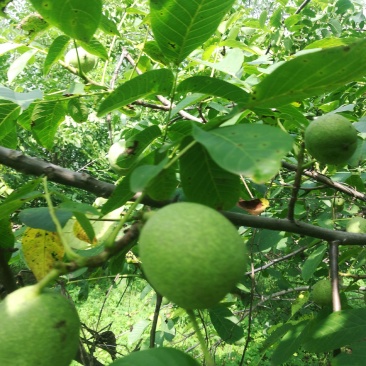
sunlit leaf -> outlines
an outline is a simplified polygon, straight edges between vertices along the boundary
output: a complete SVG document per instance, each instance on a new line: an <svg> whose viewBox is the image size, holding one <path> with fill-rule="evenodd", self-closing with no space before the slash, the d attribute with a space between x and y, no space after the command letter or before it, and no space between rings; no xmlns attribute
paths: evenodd
<svg viewBox="0 0 366 366"><path fill-rule="evenodd" d="M121 36L120 35L117 26L113 21L103 14L102 13L99 25L99 28L105 33L109 35Z"/></svg>
<svg viewBox="0 0 366 366"><path fill-rule="evenodd" d="M14 61L11 65L8 70L7 77L8 75L8 81L11 82L22 72L27 65L31 58L39 51L32 49L25 52Z"/></svg>
<svg viewBox="0 0 366 366"><path fill-rule="evenodd" d="M310 320L303 320L293 326L285 333L277 347L273 353L271 357L272 365L280 365L287 361L299 348L302 343L305 336L303 332L307 325Z"/></svg>
<svg viewBox="0 0 366 366"><path fill-rule="evenodd" d="M57 101L51 101L47 103L38 103L34 108L32 113L31 122L31 129L34 136L42 146L48 149L52 148L54 144L54 137L60 124L64 119L65 115L65 111L63 106L61 102Z"/></svg>
<svg viewBox="0 0 366 366"><path fill-rule="evenodd" d="M37 89L25 93L15 92L14 91L10 89L0 85L0 99L3 99L11 101L17 104L23 108L21 109L27 109L28 107L34 100L43 98L43 93L41 90Z"/></svg>
<svg viewBox="0 0 366 366"><path fill-rule="evenodd" d="M87 42L91 39L93 35L98 28L102 12L102 0L65 0L61 1L53 0L30 0L35 9L41 14L46 21L55 26L72 38Z"/></svg>
<svg viewBox="0 0 366 366"><path fill-rule="evenodd" d="M167 69L161 69L149 71L130 80L121 85L110 94L101 104L98 111L98 115L101 116L118 108L120 108L140 98L155 94L169 95L173 86L174 77L171 71Z"/></svg>
<svg viewBox="0 0 366 366"><path fill-rule="evenodd" d="M307 338L303 344L305 350L316 353L323 352L327 352L365 339L366 335L366 308L359 308L357 309L348 309L335 312L322 319L314 319L309 326L307 333Z"/></svg>
<svg viewBox="0 0 366 366"><path fill-rule="evenodd" d="M15 149L17 146L17 131L16 120L20 113L22 109L18 105L9 101L3 100L0 99L0 142L1 146Z"/></svg>
<svg viewBox="0 0 366 366"><path fill-rule="evenodd" d="M150 8L151 24L155 39L164 55L164 57L177 64L184 60L191 52L202 45L216 30L225 14L229 11L235 0L198 0L194 1L168 0L150 0Z"/></svg>
<svg viewBox="0 0 366 366"><path fill-rule="evenodd" d="M61 35L55 39L49 48L48 51L44 64L43 69L44 76L48 74L53 64L54 64L60 59L63 57L70 39L70 37L63 35Z"/></svg>
<svg viewBox="0 0 366 366"><path fill-rule="evenodd" d="M335 89L347 83L361 78L366 75L366 69L364 66L366 62L366 39L347 45L330 48L309 50L304 54L299 55L291 60L286 62L279 66L270 74L254 87L252 94L248 102L248 108L263 107L275 107L304 99L311 96L315 96Z"/></svg>

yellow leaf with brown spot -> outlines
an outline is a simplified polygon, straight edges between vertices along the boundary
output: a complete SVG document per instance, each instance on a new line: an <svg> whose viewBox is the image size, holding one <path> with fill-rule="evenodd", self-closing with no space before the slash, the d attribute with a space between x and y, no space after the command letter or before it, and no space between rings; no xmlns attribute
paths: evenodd
<svg viewBox="0 0 366 366"><path fill-rule="evenodd" d="M27 264L34 274L38 281L42 279L53 268L55 263L62 260L65 252L59 236L57 233L28 227L24 232L22 239L22 249L25 260Z"/></svg>

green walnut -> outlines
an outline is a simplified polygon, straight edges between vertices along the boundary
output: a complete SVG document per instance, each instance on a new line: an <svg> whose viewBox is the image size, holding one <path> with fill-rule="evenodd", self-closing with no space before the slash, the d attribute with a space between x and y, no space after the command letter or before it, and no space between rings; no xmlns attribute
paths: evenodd
<svg viewBox="0 0 366 366"><path fill-rule="evenodd" d="M348 119L338 114L329 114L320 117L309 124L305 131L305 145L309 153L317 160L322 163L335 165L344 164L349 160L356 150L357 146L357 131Z"/></svg>
<svg viewBox="0 0 366 366"><path fill-rule="evenodd" d="M125 140L121 140L119 141L114 143L109 149L107 157L111 167L117 174L121 175L125 175L129 171L129 167L121 167L120 164L125 162L127 160L128 156L128 155L126 151L126 142Z"/></svg>
<svg viewBox="0 0 366 366"><path fill-rule="evenodd" d="M349 220L347 224L346 229L347 232L356 233L366 233L366 219L362 218L363 217L356 216Z"/></svg>
<svg viewBox="0 0 366 366"><path fill-rule="evenodd" d="M332 305L332 288L331 283L328 279L324 279L319 281L312 286L311 294L311 298L314 302L315 303L320 306L325 306Z"/></svg>
<svg viewBox="0 0 366 366"><path fill-rule="evenodd" d="M0 359L2 365L27 366L69 366L77 352L79 344L79 338L80 322L76 309L70 301L61 295L47 290L41 292L36 284L19 289L7 296L0 304L0 317L1 321L0 334Z"/></svg>
<svg viewBox="0 0 366 366"><path fill-rule="evenodd" d="M197 203L181 202L166 206L148 217L141 231L139 242L139 251L143 270L148 280L156 291L181 307L187 309L201 309L213 307L229 292L234 289L236 284L244 275L248 257L245 244L233 224L222 215L213 209Z"/></svg>
<svg viewBox="0 0 366 366"><path fill-rule="evenodd" d="M72 49L66 54L65 59L66 64L78 69L79 67L78 59L79 59L82 72L87 73L94 69L96 66L98 58L94 55L89 53L81 47L76 48L78 49Z"/></svg>

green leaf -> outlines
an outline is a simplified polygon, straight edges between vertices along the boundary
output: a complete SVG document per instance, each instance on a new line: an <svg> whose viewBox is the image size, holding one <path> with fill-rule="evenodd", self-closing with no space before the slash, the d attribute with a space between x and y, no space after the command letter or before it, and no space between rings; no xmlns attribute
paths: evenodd
<svg viewBox="0 0 366 366"><path fill-rule="evenodd" d="M52 148L54 144L54 137L60 124L64 119L65 115L65 111L62 102L54 101L48 101L50 102L36 104L36 105L32 113L31 121L31 129L34 136L40 144L44 147L48 149Z"/></svg>
<svg viewBox="0 0 366 366"><path fill-rule="evenodd" d="M150 0L150 7L151 25L154 36L161 50L166 58L177 64L184 60L191 52L202 45L216 30L225 14L229 11L235 1L233 0L198 0L194 1L168 0Z"/></svg>
<svg viewBox="0 0 366 366"><path fill-rule="evenodd" d="M305 54L303 52L295 58L280 65L270 74L254 87L253 91L248 103L248 108L263 107L270 108L286 104L330 91L349 82L362 78L366 74L366 70L364 66L366 62L366 40L364 40L344 46L322 49L307 50Z"/></svg>
<svg viewBox="0 0 366 366"><path fill-rule="evenodd" d="M243 124L219 128L206 132L199 128L193 125L193 132L194 138L206 148L212 158L221 168L234 174L243 175L258 183L265 182L274 176L279 170L281 165L281 161L292 147L293 142L292 138L281 130L277 128L265 125L251 124Z"/></svg>
<svg viewBox="0 0 366 366"><path fill-rule="evenodd" d="M27 109L32 102L37 99L42 99L43 97L43 92L38 89L33 90L29 92L23 93L15 92L12 90L8 88L4 87L0 85L0 98L3 99L11 101L17 104L22 107L23 110Z"/></svg>
<svg viewBox="0 0 366 366"><path fill-rule="evenodd" d="M30 227L44 230L52 232L56 232L57 230L55 225L49 212L49 207L39 207L37 208L31 208L23 210L19 214L19 219L26 225ZM55 209L55 214L61 225L63 227L72 216L73 214L71 211L63 209Z"/></svg>
<svg viewBox="0 0 366 366"><path fill-rule="evenodd" d="M158 151L154 151L150 154L152 157L152 161L155 165L150 164L148 165L140 165L132 172L130 181L131 189L132 191L137 192L145 191L149 197L155 200L165 200L170 199L178 184L176 176L176 169L175 165L171 165L167 168L165 168L169 160L167 155Z"/></svg>
<svg viewBox="0 0 366 366"><path fill-rule="evenodd" d="M84 231L88 238L91 244L92 243L93 243L95 239L95 232L93 227L89 220L86 216L85 214L78 212L73 212L74 215L77 221L80 225L81 227Z"/></svg>
<svg viewBox="0 0 366 366"><path fill-rule="evenodd" d="M91 39L93 35L98 28L102 12L102 0L65 0L61 1L53 0L30 0L35 9L41 14L46 21L55 26L72 38L87 42Z"/></svg>
<svg viewBox="0 0 366 366"><path fill-rule="evenodd" d="M282 11L281 7L278 7L273 13L270 19L270 25L275 28L280 29L282 26Z"/></svg>
<svg viewBox="0 0 366 366"><path fill-rule="evenodd" d="M87 215L94 215L99 216L99 212L98 209L93 206L89 205L89 204L71 201L65 201L58 206L58 208L68 210L73 212L74 213L76 212L81 213Z"/></svg>
<svg viewBox="0 0 366 366"><path fill-rule="evenodd" d="M60 59L63 57L70 39L71 38L65 35L61 35L55 39L49 48L44 64L43 69L43 74L46 75L48 74L53 64L54 64Z"/></svg>
<svg viewBox="0 0 366 366"><path fill-rule="evenodd" d="M174 77L171 71L167 69L161 69L149 71L130 80L121 85L110 94L101 104L98 112L98 116L102 116L109 112L122 107L140 98L155 94L169 95L173 86Z"/></svg>
<svg viewBox="0 0 366 366"><path fill-rule="evenodd" d="M160 167L164 167L149 184L146 189L146 192L150 198L159 201L167 200L172 198L178 185L177 174L177 162L172 163L170 162L168 168L166 163L169 161L169 155L165 152L161 152L158 150L154 150L152 154L154 155L154 163Z"/></svg>
<svg viewBox="0 0 366 366"><path fill-rule="evenodd" d="M187 200L203 204L221 210L229 209L235 205L239 198L240 192L240 180L239 176L233 174L223 169L214 162L204 147L200 144L196 144L180 157L180 175L183 190ZM189 138L183 141L183 148L193 139Z"/></svg>
<svg viewBox="0 0 366 366"><path fill-rule="evenodd" d="M190 78L186 79L180 83L177 89L178 92L185 93L189 92L194 93L200 93L209 95L213 95L219 97L224 98L237 103L240 105L245 105L248 101L250 95L246 92L240 88L234 85L223 80L205 76L195 76Z"/></svg>
<svg viewBox="0 0 366 366"><path fill-rule="evenodd" d="M115 189L109 198L102 207L101 211L104 215L115 210L125 204L129 200L133 197L133 193L130 188L130 174L127 174L117 185Z"/></svg>
<svg viewBox="0 0 366 366"><path fill-rule="evenodd" d="M37 50L32 49L25 52L14 61L9 68L7 74L9 83L11 83L24 69L33 56L39 51Z"/></svg>
<svg viewBox="0 0 366 366"><path fill-rule="evenodd" d="M312 320L307 331L307 337L305 341L302 345L306 351L317 353L322 352L327 352L359 341L365 339L366 335L366 308L360 308L358 309L350 309L338 311L331 314L324 318Z"/></svg>
<svg viewBox="0 0 366 366"><path fill-rule="evenodd" d="M130 182L130 187L133 192L141 192L145 190L152 180L158 176L163 170L165 165L169 161L166 157L160 164L156 165L142 165L138 167L132 172Z"/></svg>
<svg viewBox="0 0 366 366"><path fill-rule="evenodd" d="M165 169L160 172L150 184L147 188L146 192L148 196L155 200L160 201L167 200L171 198L174 193L178 183L176 176L176 168L173 166Z"/></svg>
<svg viewBox="0 0 366 366"><path fill-rule="evenodd" d="M5 254L5 259L8 263L12 255L11 249L13 248L15 243L15 239L14 235L12 231L12 227L11 223L9 219L1 219L0 222L0 249L3 249L3 253Z"/></svg>
<svg viewBox="0 0 366 366"><path fill-rule="evenodd" d="M332 366L356 366L363 365L365 361L366 349L366 343L365 341L361 341L350 345L351 351L350 353L343 353L339 355L332 359Z"/></svg>
<svg viewBox="0 0 366 366"><path fill-rule="evenodd" d="M8 196L0 205L0 219L6 218L21 207L26 203L34 199L42 196L41 192L35 190L41 182L41 179L37 179L29 182L25 184L15 191ZM0 146L0 151L2 149ZM5 156L5 154L0 154L3 155Z"/></svg>
<svg viewBox="0 0 366 366"><path fill-rule="evenodd" d="M167 64L167 61L163 53L160 49L156 41L149 41L144 44L144 48L143 51L150 57L155 61L156 61L162 64Z"/></svg>
<svg viewBox="0 0 366 366"><path fill-rule="evenodd" d="M131 353L127 356L121 359L115 361L109 366L147 366L145 365L154 366L198 366L199 364L197 361L187 354L177 349L162 347L154 348Z"/></svg>
<svg viewBox="0 0 366 366"><path fill-rule="evenodd" d="M303 265L302 270L302 277L304 281L308 281L310 279L317 268L319 264L322 260L327 249L327 245L323 244L323 245L318 246L309 256Z"/></svg>
<svg viewBox="0 0 366 366"><path fill-rule="evenodd" d="M106 16L103 14L102 13L99 25L99 28L105 33L109 35L114 35L119 37L120 35L116 24Z"/></svg>
<svg viewBox="0 0 366 366"><path fill-rule="evenodd" d="M283 237L283 233L277 231L265 229L257 230L256 235L254 235L250 240L250 246L254 249L252 249L254 253L259 252L264 252L268 251L268 249L276 247L277 245Z"/></svg>
<svg viewBox="0 0 366 366"><path fill-rule="evenodd" d="M21 110L20 106L16 104L9 101L4 100L0 100L0 145L6 147L15 149L17 145L17 131L16 120L19 115Z"/></svg>
<svg viewBox="0 0 366 366"><path fill-rule="evenodd" d="M23 44L19 44L11 42L7 42L9 43L4 43L0 45L0 55L2 55L6 53L14 50L20 47L23 47Z"/></svg>
<svg viewBox="0 0 366 366"><path fill-rule="evenodd" d="M150 325L150 321L146 319L142 319L135 324L134 323L133 328L131 332L129 333L128 338L128 344L131 345L136 342L140 340L144 332L149 325ZM135 365L134 361L133 364Z"/></svg>
<svg viewBox="0 0 366 366"><path fill-rule="evenodd" d="M103 44L93 37L90 41L86 43L86 42L79 41L80 46L88 52L97 56L105 60L108 58L108 53Z"/></svg>
<svg viewBox="0 0 366 366"><path fill-rule="evenodd" d="M310 320L306 319L292 326L286 333L282 338L280 342L271 357L271 363L274 365L281 365L285 362L298 350L302 343L305 336L303 332Z"/></svg>
<svg viewBox="0 0 366 366"><path fill-rule="evenodd" d="M224 342L228 344L232 344L240 340L244 336L244 332L243 328L239 325L239 321L227 307L220 305L213 308L209 309L209 313L212 324L220 337Z"/></svg>

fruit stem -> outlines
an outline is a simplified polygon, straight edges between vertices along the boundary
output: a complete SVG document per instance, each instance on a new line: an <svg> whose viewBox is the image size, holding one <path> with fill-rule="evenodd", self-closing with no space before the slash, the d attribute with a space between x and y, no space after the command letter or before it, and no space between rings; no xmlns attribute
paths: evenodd
<svg viewBox="0 0 366 366"><path fill-rule="evenodd" d="M84 258L75 253L74 251L69 245L66 239L65 238L62 227L56 215L55 211L48 188L47 181L47 177L44 177L43 180L44 192L45 190L44 196L45 200L46 200L51 218L56 228L57 234L58 234L68 259L77 261L78 260Z"/></svg>
<svg viewBox="0 0 366 366"><path fill-rule="evenodd" d="M135 201L130 207L127 212L121 219L113 230L113 231L104 242L104 247L107 248L111 248L114 244L116 238L119 233L123 228L125 224L130 218L132 214L140 203L146 194L142 193Z"/></svg>
<svg viewBox="0 0 366 366"><path fill-rule="evenodd" d="M198 338L201 348L203 352L204 356L207 366L215 366L214 360L212 358L210 354L205 341L199 328L199 326L197 322L196 317L193 310L189 310L185 309L188 315L192 325L196 333L197 338Z"/></svg>
<svg viewBox="0 0 366 366"><path fill-rule="evenodd" d="M45 287L46 287L52 282L58 278L61 274L61 271L57 269L52 269L47 275L38 282L35 286L37 293L41 293Z"/></svg>

